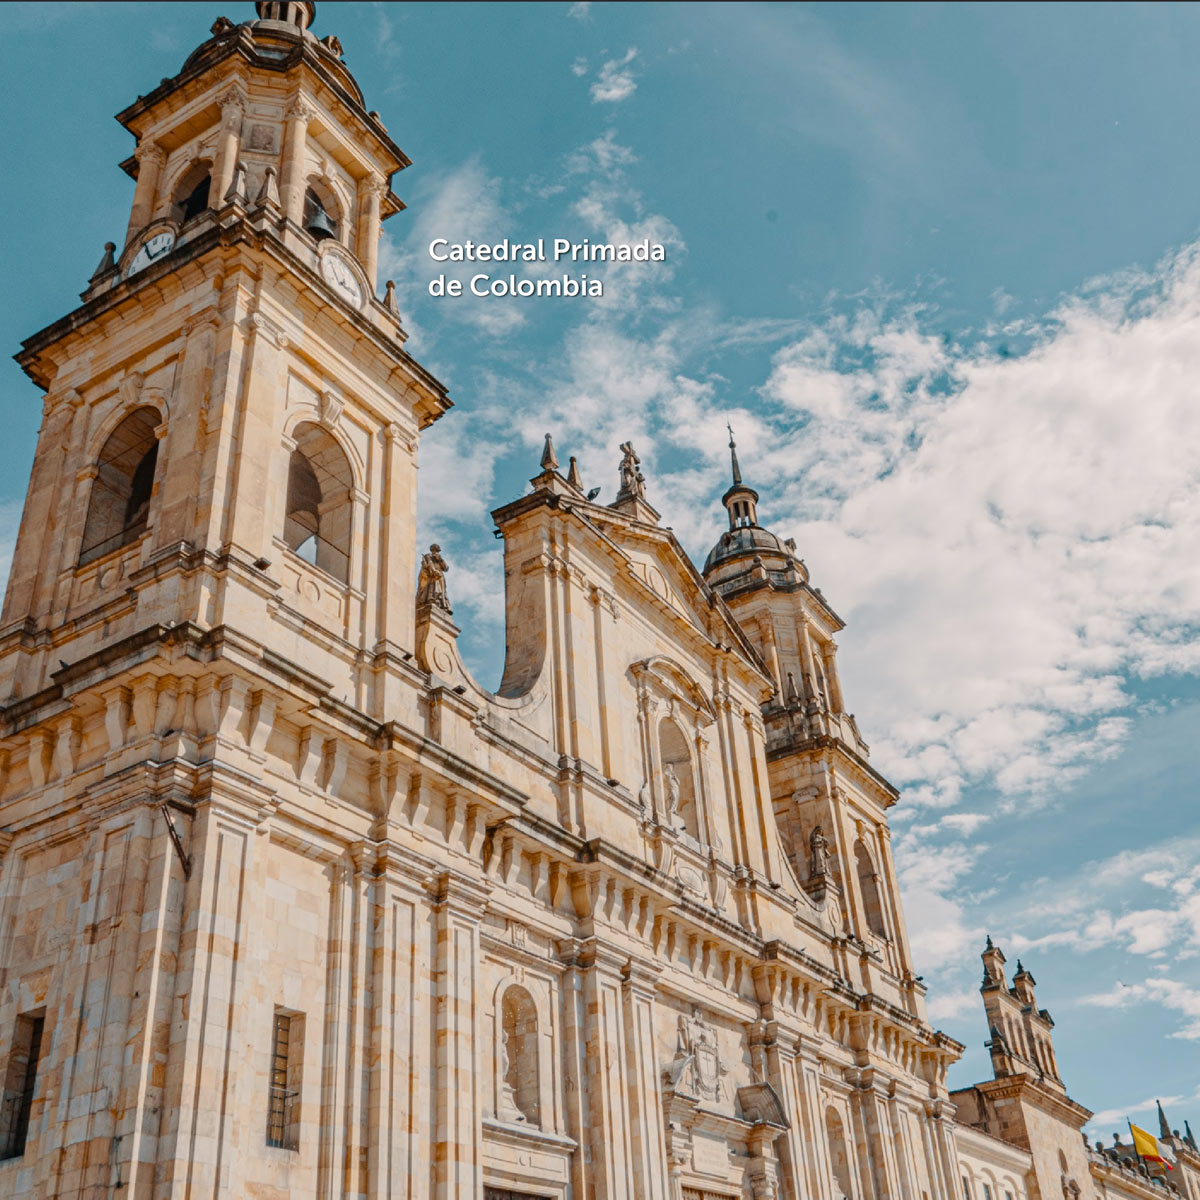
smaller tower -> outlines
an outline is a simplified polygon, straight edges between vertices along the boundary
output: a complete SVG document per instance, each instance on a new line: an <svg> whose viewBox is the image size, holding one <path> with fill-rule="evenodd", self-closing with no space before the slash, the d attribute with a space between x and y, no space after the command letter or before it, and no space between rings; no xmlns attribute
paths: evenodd
<svg viewBox="0 0 1200 1200"><path fill-rule="evenodd" d="M1052 1032L1054 1022L1046 1010L1037 1008L1034 976L1018 961L1011 987L1007 986L1004 971L1005 957L989 936L981 956L984 972L981 989L990 1036L988 1044L995 1078L1028 1074L1058 1092L1065 1093L1053 1047Z"/></svg>

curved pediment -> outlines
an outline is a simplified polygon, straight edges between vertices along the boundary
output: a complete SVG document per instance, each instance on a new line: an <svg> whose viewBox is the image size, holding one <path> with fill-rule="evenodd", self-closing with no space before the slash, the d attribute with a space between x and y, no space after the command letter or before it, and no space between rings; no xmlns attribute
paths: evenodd
<svg viewBox="0 0 1200 1200"><path fill-rule="evenodd" d="M711 701L703 688L682 665L667 656L656 655L631 664L630 670L637 679L650 678L656 681L664 693L675 696L689 705L694 711L699 723L708 724L716 720L716 712Z"/></svg>

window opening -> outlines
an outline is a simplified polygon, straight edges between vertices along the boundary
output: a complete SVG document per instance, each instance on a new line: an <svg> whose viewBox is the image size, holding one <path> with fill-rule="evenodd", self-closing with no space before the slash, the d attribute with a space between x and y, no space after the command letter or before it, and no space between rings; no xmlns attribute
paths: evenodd
<svg viewBox="0 0 1200 1200"><path fill-rule="evenodd" d="M303 1035L303 1016L276 1009L273 1024L267 1129L266 1141L268 1146L291 1150L299 1148L299 1104Z"/></svg>
<svg viewBox="0 0 1200 1200"><path fill-rule="evenodd" d="M293 435L296 445L290 459L283 536L284 543L300 557L343 583L349 582L353 478L348 460L336 441L320 426L307 422L299 425Z"/></svg>
<svg viewBox="0 0 1200 1200"><path fill-rule="evenodd" d="M44 1028L44 1013L18 1015L7 1067L3 1097L0 1101L0 1159L9 1159L22 1156L25 1150L41 1052Z"/></svg>
<svg viewBox="0 0 1200 1200"><path fill-rule="evenodd" d="M106 441L99 456L85 523L79 561L85 564L134 541L146 530L157 464L158 442L155 431L162 421L158 409L143 406L123 419Z"/></svg>

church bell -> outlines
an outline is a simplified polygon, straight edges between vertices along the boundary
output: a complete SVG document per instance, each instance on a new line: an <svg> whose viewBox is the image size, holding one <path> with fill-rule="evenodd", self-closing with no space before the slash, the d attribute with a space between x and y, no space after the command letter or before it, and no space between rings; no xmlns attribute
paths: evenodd
<svg viewBox="0 0 1200 1200"><path fill-rule="evenodd" d="M336 230L325 211L319 207L309 220L306 227L308 232L318 241L328 238L336 237Z"/></svg>

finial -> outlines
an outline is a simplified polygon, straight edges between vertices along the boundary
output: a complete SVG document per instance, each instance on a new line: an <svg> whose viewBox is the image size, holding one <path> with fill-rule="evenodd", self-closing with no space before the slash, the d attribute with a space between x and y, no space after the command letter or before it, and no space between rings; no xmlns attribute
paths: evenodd
<svg viewBox="0 0 1200 1200"><path fill-rule="evenodd" d="M1156 1100L1157 1116L1158 1116L1160 1131L1160 1137L1167 1138L1172 1136L1172 1132L1170 1128L1160 1100Z"/></svg>
<svg viewBox="0 0 1200 1200"><path fill-rule="evenodd" d="M225 203L237 203L244 204L246 200L246 168L244 163L239 161L235 167L232 181L223 199Z"/></svg>
<svg viewBox="0 0 1200 1200"><path fill-rule="evenodd" d="M544 446L540 465L544 471L552 471L557 470L559 464L550 433L546 433Z"/></svg>
<svg viewBox="0 0 1200 1200"><path fill-rule="evenodd" d="M269 205L279 208L280 204L280 198L276 182L276 170L274 166L269 165L265 167L263 181L255 202L256 206Z"/></svg>
<svg viewBox="0 0 1200 1200"><path fill-rule="evenodd" d="M1197 1143L1190 1126L1189 1120L1185 1119L1184 1125L1185 1139L1189 1145L1193 1150L1197 1150Z"/></svg>
<svg viewBox="0 0 1200 1200"><path fill-rule="evenodd" d="M731 424L727 420L727 428L730 436L729 447L731 451L731 463L733 484L736 486L742 484L742 478L739 464L736 452L736 445Z"/></svg>
<svg viewBox="0 0 1200 1200"><path fill-rule="evenodd" d="M994 945L989 933L986 937L986 943L985 950L990 950L994 949Z"/></svg>
<svg viewBox="0 0 1200 1200"><path fill-rule="evenodd" d="M385 286L385 295L384 304L389 313L398 320L400 316L396 294L396 286L394 280L387 280Z"/></svg>
<svg viewBox="0 0 1200 1200"><path fill-rule="evenodd" d="M1016 964L1016 974L1019 975L1024 973L1024 968L1022 963L1019 957Z"/></svg>
<svg viewBox="0 0 1200 1200"><path fill-rule="evenodd" d="M101 276L113 270L115 266L115 243L109 242L104 243L104 254L98 266L89 279L89 283L94 281Z"/></svg>
<svg viewBox="0 0 1200 1200"><path fill-rule="evenodd" d="M567 482L576 489L583 492L583 483L577 461L576 456L570 456L569 463L569 470L567 476Z"/></svg>

